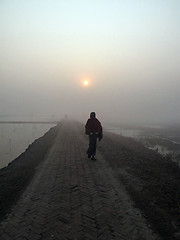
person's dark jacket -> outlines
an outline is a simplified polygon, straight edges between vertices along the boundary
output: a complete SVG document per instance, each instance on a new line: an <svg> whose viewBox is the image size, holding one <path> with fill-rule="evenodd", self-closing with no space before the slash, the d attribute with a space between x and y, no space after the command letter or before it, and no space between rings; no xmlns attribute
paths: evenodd
<svg viewBox="0 0 180 240"><path fill-rule="evenodd" d="M85 126L85 133L88 135L92 134L90 133L94 133L98 134L98 137L100 141L102 138L102 127L100 121L96 118L89 118L87 121L86 125Z"/></svg>

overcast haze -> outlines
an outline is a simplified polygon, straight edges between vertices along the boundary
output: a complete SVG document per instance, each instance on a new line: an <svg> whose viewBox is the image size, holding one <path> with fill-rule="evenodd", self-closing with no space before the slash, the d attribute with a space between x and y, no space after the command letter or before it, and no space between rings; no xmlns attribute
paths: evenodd
<svg viewBox="0 0 180 240"><path fill-rule="evenodd" d="M176 123L180 121L180 32L180 0L174 0L83 0L0 0L0 117L7 116L25 116L34 117L45 116L61 118L66 114L85 121L91 111L95 111L102 122L112 121L117 122L153 123L168 122ZM85 78L89 80L89 86L83 86L82 82Z"/></svg>

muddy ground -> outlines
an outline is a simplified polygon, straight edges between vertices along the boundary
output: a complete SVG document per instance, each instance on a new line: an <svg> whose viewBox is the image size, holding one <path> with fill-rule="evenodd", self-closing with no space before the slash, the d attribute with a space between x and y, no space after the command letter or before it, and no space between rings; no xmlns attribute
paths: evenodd
<svg viewBox="0 0 180 240"><path fill-rule="evenodd" d="M180 170L178 166L169 159L165 158L155 151L149 149L139 142L136 141L131 138L124 137L110 133L105 133L102 142L100 142L98 148L106 160L107 160L119 179L125 187L134 202L136 207L140 209L145 217L153 227L156 232L161 235L163 239L180 239L180 174Z"/></svg>

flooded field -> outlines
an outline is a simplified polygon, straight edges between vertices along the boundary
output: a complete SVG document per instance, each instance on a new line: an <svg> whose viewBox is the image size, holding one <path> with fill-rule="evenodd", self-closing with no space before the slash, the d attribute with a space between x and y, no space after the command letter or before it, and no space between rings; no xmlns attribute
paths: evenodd
<svg viewBox="0 0 180 240"><path fill-rule="evenodd" d="M124 126L112 125L108 124L103 127L107 131L127 137L131 137L143 143L146 147L155 151L169 158L176 162L180 165L180 127L170 127L166 128L162 127L147 126L143 127L129 126ZM21 153L25 151L29 144L30 144L36 139L40 137L46 133L51 127L55 126L55 124L45 123L47 124L41 123L0 123L0 168L4 167L10 162L20 155Z"/></svg>
<svg viewBox="0 0 180 240"><path fill-rule="evenodd" d="M106 131L107 131L127 137L130 137L135 139L141 142L148 148L160 153L162 155L168 158L172 158L170 159L175 162L180 166L180 127L178 126L170 126L166 127L156 126L147 126L143 127L129 126L106 125L105 127Z"/></svg>
<svg viewBox="0 0 180 240"><path fill-rule="evenodd" d="M0 168L4 167L10 162L20 155L21 153L25 151L29 144L30 144L36 139L40 137L46 133L50 128L54 126L54 124L31 123L0 123Z"/></svg>

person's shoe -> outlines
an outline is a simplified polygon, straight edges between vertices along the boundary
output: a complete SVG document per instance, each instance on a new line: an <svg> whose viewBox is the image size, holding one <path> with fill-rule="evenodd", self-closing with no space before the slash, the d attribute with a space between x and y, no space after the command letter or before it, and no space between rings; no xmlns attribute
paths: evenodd
<svg viewBox="0 0 180 240"><path fill-rule="evenodd" d="M88 154L88 158L91 158L91 155Z"/></svg>
<svg viewBox="0 0 180 240"><path fill-rule="evenodd" d="M93 156L90 158L95 161L96 161L96 158Z"/></svg>

